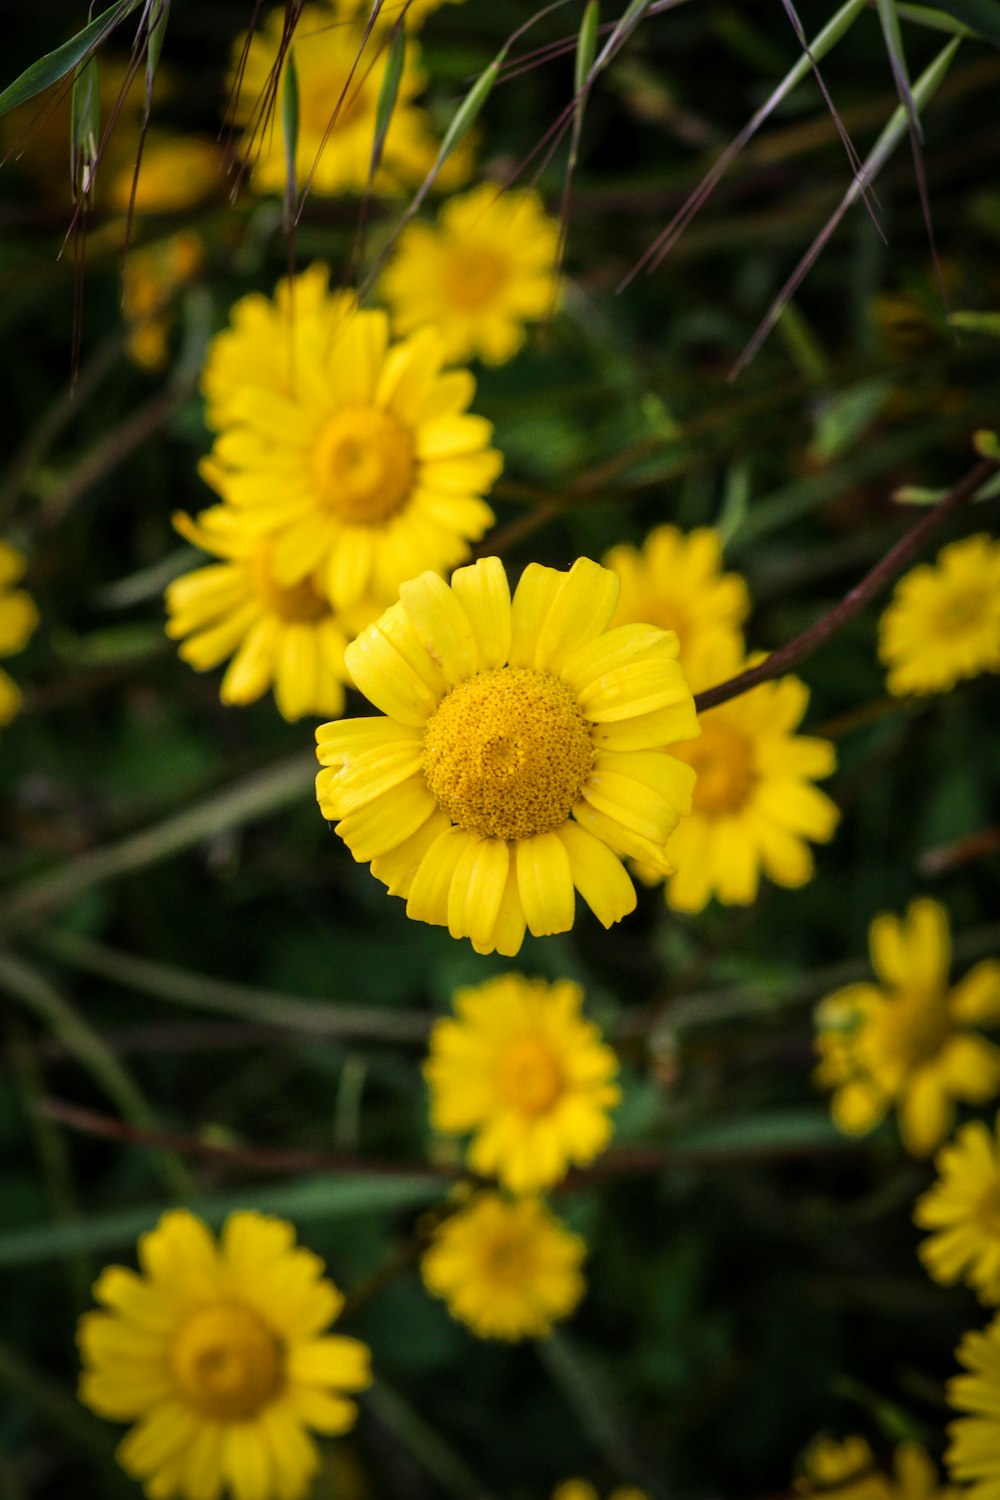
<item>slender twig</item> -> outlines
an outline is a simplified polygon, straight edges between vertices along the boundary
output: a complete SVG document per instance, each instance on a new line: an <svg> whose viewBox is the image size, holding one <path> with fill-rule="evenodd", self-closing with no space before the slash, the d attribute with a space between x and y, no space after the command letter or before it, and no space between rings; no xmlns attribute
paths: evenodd
<svg viewBox="0 0 1000 1500"><path fill-rule="evenodd" d="M963 504L967 503L997 470L998 466L992 459L978 464L935 506L904 534L872 569L846 594L842 600L808 629L755 666L695 696L696 709L701 712L739 696L761 683L781 676L811 655L855 616L913 561L923 548Z"/></svg>

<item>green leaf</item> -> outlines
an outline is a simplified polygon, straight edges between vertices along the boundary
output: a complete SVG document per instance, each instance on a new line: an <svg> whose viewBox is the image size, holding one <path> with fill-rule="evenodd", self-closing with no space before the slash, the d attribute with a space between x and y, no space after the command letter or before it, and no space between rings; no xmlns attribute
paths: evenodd
<svg viewBox="0 0 1000 1500"><path fill-rule="evenodd" d="M580 28L575 63L575 74L574 87L577 98L584 93L594 64L599 28L599 0L588 0Z"/></svg>
<svg viewBox="0 0 1000 1500"><path fill-rule="evenodd" d="M942 11L962 23L971 33L1000 47L1000 0L936 0L933 9Z"/></svg>
<svg viewBox="0 0 1000 1500"><path fill-rule="evenodd" d="M287 230L290 226L294 210L297 189L296 176L296 165L299 123L299 94L297 68L295 62L294 49L289 47L284 69L282 91L282 128L286 175L284 201L284 212Z"/></svg>
<svg viewBox="0 0 1000 1500"><path fill-rule="evenodd" d="M0 94L0 117L33 98L63 78L90 55L130 13L138 8L143 0L119 0L64 44L34 62Z"/></svg>
<svg viewBox="0 0 1000 1500"><path fill-rule="evenodd" d="M1000 313L965 310L960 310L949 315L949 322L952 326L961 330L981 333L991 336L1000 336Z"/></svg>
<svg viewBox="0 0 1000 1500"><path fill-rule="evenodd" d="M828 462L850 448L861 439L878 415L892 388L892 382L884 377L879 377L839 393L828 401L820 411L809 453L821 462Z"/></svg>
<svg viewBox="0 0 1000 1500"><path fill-rule="evenodd" d="M404 28L398 22L389 43L387 60L377 103L375 129L372 152L371 175L373 179L381 160L388 131L395 108L406 56L407 39Z"/></svg>
<svg viewBox="0 0 1000 1500"><path fill-rule="evenodd" d="M73 190L75 195L88 193L97 158L100 127L100 94L98 60L95 53L85 62L73 81L71 100L71 157Z"/></svg>
<svg viewBox="0 0 1000 1500"><path fill-rule="evenodd" d="M732 1156L736 1160L748 1155L765 1154L771 1150L792 1147L805 1149L827 1147L835 1143L848 1144L847 1139L835 1126L827 1113L812 1109L786 1110L717 1122L679 1132L669 1140L669 1149L679 1154L690 1152L694 1157L706 1153Z"/></svg>
<svg viewBox="0 0 1000 1500"><path fill-rule="evenodd" d="M314 1176L269 1187L248 1186L240 1192L209 1196L194 1205L199 1216L216 1226L234 1211L250 1209L285 1217L297 1223L324 1222L366 1215L418 1208L443 1195L451 1184L437 1176ZM26 1265L86 1252L127 1250L141 1234L155 1226L164 1210L161 1204L97 1215L78 1222L33 1226L0 1234L0 1266Z"/></svg>
<svg viewBox="0 0 1000 1500"><path fill-rule="evenodd" d="M171 0L154 0L155 12L147 33L145 105L146 117L148 121L152 101L152 95L170 9Z"/></svg>

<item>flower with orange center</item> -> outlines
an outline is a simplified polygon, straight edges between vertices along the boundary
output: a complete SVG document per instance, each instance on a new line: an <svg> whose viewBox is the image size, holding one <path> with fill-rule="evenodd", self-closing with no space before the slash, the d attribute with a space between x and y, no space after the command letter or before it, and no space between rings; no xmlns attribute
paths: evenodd
<svg viewBox="0 0 1000 1500"><path fill-rule="evenodd" d="M295 175L300 190L310 180L312 192L323 195L368 190L380 98L390 53L381 27L365 41L367 14L344 21L321 4L305 4L298 16L291 45L297 81L298 112ZM268 11L257 31L234 46L230 89L238 88L234 119L244 130L242 153L250 164L252 186L260 192L284 192L287 172L284 135L267 104L282 99L285 77L284 65L275 81L274 72L283 37L285 14L280 8ZM414 103L424 84L417 45L409 41L373 185L376 193L391 193L421 183L437 151L425 113Z"/></svg>
<svg viewBox="0 0 1000 1500"><path fill-rule="evenodd" d="M661 525L649 533L641 549L622 543L605 554L604 565L616 571L622 583L615 624L649 621L676 632L679 642L679 658L683 665L700 658L708 642L719 636L735 642L750 610L749 592L741 575L721 572L722 548L720 533L710 528L700 528L686 534L671 525Z"/></svg>
<svg viewBox="0 0 1000 1500"><path fill-rule="evenodd" d="M254 303L254 339L234 338L223 365L209 357L213 410L222 413L222 432L201 471L255 536L273 538L271 565L276 582L287 588L314 576L336 610L350 609L368 595L389 603L405 580L424 570L453 568L493 521L492 512L482 497L500 473L502 458L490 445L490 423L466 411L476 386L466 370L442 371L443 348L432 329L390 346L385 313L353 310L338 299L328 310L312 293L296 330L290 387L277 357L288 341L251 374L241 374L232 355L259 339L265 321Z"/></svg>
<svg viewBox="0 0 1000 1500"><path fill-rule="evenodd" d="M993 1132L980 1120L965 1125L935 1159L939 1179L916 1203L913 1218L918 1226L934 1231L919 1247L920 1257L932 1277L946 1286L963 1279L985 1303L1000 1304L1000 1115ZM1000 998L1000 963L994 963L997 994Z"/></svg>
<svg viewBox="0 0 1000 1500"><path fill-rule="evenodd" d="M905 919L881 913L869 928L872 963L882 984L852 984L827 997L817 1009L817 1085L834 1089L833 1119L846 1133L862 1135L873 1129L895 1103L903 1142L914 1155L928 1155L952 1130L955 1100L982 1104L1000 1091L1000 1050L970 1029L1000 1022L1000 963L991 959L978 964L953 988L949 988L950 940L947 913L937 902L922 898L911 903Z"/></svg>
<svg viewBox="0 0 1000 1500"><path fill-rule="evenodd" d="M218 1500L224 1492L239 1500L300 1500L319 1466L319 1453L308 1429L327 1434L343 1433L353 1425L357 1410L349 1395L370 1385L369 1350L357 1340L326 1333L344 1303L315 1255L295 1246L293 1225L250 1212L231 1214L217 1243L202 1222L186 1211L173 1211L138 1242L141 1274L117 1265L104 1270L93 1291L106 1310L84 1314L77 1335L83 1362L79 1398L102 1418L135 1423L118 1447L117 1459L130 1476L142 1482L149 1500Z"/></svg>
<svg viewBox="0 0 1000 1500"><path fill-rule="evenodd" d="M835 765L835 750L828 741L795 734L808 706L808 690L797 678L787 677L758 687L699 716L701 738L675 747L674 753L696 772L691 815L680 824L667 851L677 870L666 883L666 901L675 910L699 912L713 895L724 904L747 905L756 898L762 872L779 885L795 889L813 878L813 859L807 840L826 841L832 837L840 817L835 804L811 782L832 772ZM687 653L685 668L695 692L736 675L745 664L738 636L721 632L700 638L697 648ZM638 874L649 881L658 877L640 866Z"/></svg>
<svg viewBox="0 0 1000 1500"><path fill-rule="evenodd" d="M411 224L404 230L383 277L380 290L391 309L395 331L405 334L427 323L435 326L444 341L448 359L462 360L477 355L489 364L498 364L510 359L525 341L524 323L542 318L553 310L556 300L555 266L559 239L558 222L546 214L538 194L527 191L506 191L487 183L459 197L451 196L441 209L437 226Z"/></svg>
<svg viewBox="0 0 1000 1500"><path fill-rule="evenodd" d="M581 1018L582 990L570 981L547 983L506 974L477 988L459 991L454 1000L458 1018L438 1021L431 1034L429 1059L423 1067L431 1092L431 1117L434 1128L445 1133L474 1133L467 1159L475 1173L495 1176L511 1190L520 1194L551 1186L563 1178L569 1166L588 1163L604 1149L611 1135L609 1112L619 1100L615 1052L601 1042L597 1027Z"/></svg>
<svg viewBox="0 0 1000 1500"><path fill-rule="evenodd" d="M348 637L366 621L363 605L353 612L347 625L336 613L314 579L304 578L289 586L276 582L271 565L273 542L248 533L239 515L223 505L202 513L197 523L182 515L174 517L177 530L196 545L224 561L174 579L166 591L167 635L182 642L178 654L198 671L210 670L232 656L219 690L223 704L248 705L272 687L279 712L290 721L306 715L335 715L343 711L346 676L344 653Z"/></svg>
<svg viewBox="0 0 1000 1500"><path fill-rule="evenodd" d="M318 804L359 861L371 861L373 874L407 902L407 915L469 938L478 952L518 953L527 927L536 936L566 931L573 925L576 890L607 927L635 908L635 891L621 861L632 857L669 874L665 843L690 803L694 774L667 750L698 733L693 700L676 660L676 638L650 625L607 629L618 596L616 576L583 558L566 574L533 563L525 570L512 601L501 561L490 557L455 573L450 586L430 572L401 586L400 600L351 643L345 658L353 681L386 717L347 720L318 729Z"/></svg>
<svg viewBox="0 0 1000 1500"><path fill-rule="evenodd" d="M944 546L933 564L920 564L901 579L879 625L879 656L888 669L887 687L895 695L940 693L950 691L958 682L985 672L1000 672L1000 542L981 533Z"/></svg>
<svg viewBox="0 0 1000 1500"><path fill-rule="evenodd" d="M583 1240L563 1226L539 1199L530 1197L508 1200L493 1192L482 1192L442 1223L421 1262L421 1273L428 1290L445 1300L453 1317L466 1324L477 1336L514 1342L526 1337L541 1337L550 1332L553 1323L570 1315L584 1294L585 1284L581 1268L587 1251Z"/></svg>

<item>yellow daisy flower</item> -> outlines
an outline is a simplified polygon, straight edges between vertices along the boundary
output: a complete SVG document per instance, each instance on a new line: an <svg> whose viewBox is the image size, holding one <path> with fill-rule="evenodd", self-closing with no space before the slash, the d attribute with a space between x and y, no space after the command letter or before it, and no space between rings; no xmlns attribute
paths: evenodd
<svg viewBox="0 0 1000 1500"><path fill-rule="evenodd" d="M920 1227L935 1231L919 1247L920 1258L933 1278L946 1286L963 1279L985 1303L1000 1303L1000 1119L998 1115L995 1135L979 1120L965 1125L935 1159L939 1180L915 1203L914 1222ZM994 963L997 1003L1000 1008L1000 963Z"/></svg>
<svg viewBox="0 0 1000 1500"><path fill-rule="evenodd" d="M799 679L789 676L760 686L699 716L701 737L693 743L675 746L673 752L696 772L691 815L681 823L668 844L668 856L677 868L664 889L668 905L677 910L693 913L702 910L713 895L723 904L744 905L755 900L762 872L781 887L798 888L814 876L813 856L806 840L825 842L833 837L840 815L834 803L811 783L835 770L835 749L828 741L795 734L808 706L808 690ZM694 656L689 651L685 668L695 692L735 675L745 664L738 636L721 633L705 637ZM648 881L657 878L654 872L640 868L639 874Z"/></svg>
<svg viewBox="0 0 1000 1500"><path fill-rule="evenodd" d="M874 1456L868 1443L860 1436L852 1435L841 1441L825 1438L815 1441L805 1456L804 1473L795 1483L795 1491L803 1496L828 1495L840 1500L957 1500L957 1493L953 1488L941 1485L935 1466L926 1451L914 1442L904 1442L896 1447L893 1457L893 1473L891 1477L876 1469Z"/></svg>
<svg viewBox="0 0 1000 1500"><path fill-rule="evenodd" d="M583 1239L566 1229L540 1200L526 1197L508 1201L494 1192L483 1192L441 1224L421 1263L422 1278L429 1291L445 1300L451 1315L468 1326L479 1337L512 1341L549 1334L553 1323L570 1315L586 1291L581 1267L587 1251Z"/></svg>
<svg viewBox="0 0 1000 1500"><path fill-rule="evenodd" d="M599 1500L598 1491L589 1482L576 1478L563 1481L557 1485L552 1494L551 1500ZM618 1486L608 1494L607 1500L648 1500L646 1492L631 1486Z"/></svg>
<svg viewBox="0 0 1000 1500"><path fill-rule="evenodd" d="M355 1423L356 1405L345 1395L370 1385L369 1352L358 1340L324 1333L342 1308L343 1297L323 1275L323 1263L308 1250L296 1247L293 1225L251 1212L231 1214L217 1243L202 1221L181 1209L165 1214L156 1229L139 1239L140 1274L121 1266L107 1267L94 1286L94 1295L107 1311L86 1313L80 1320L77 1338L83 1362L79 1398L101 1417L135 1424L120 1443L116 1458L129 1475L143 1484L149 1500L216 1500L224 1492L240 1500L300 1500L319 1464L319 1452L307 1429L326 1434L343 1433Z"/></svg>
<svg viewBox="0 0 1000 1500"><path fill-rule="evenodd" d="M176 136L150 130L143 145L139 177L135 188L134 211L140 214L174 214L195 207L221 192L225 182L219 147L214 141L195 136ZM133 200L134 162L124 163L112 179L108 195L109 207L125 213Z"/></svg>
<svg viewBox="0 0 1000 1500"><path fill-rule="evenodd" d="M1000 1316L983 1331L966 1333L955 1355L969 1373L955 1377L948 1383L947 1400L951 1406L966 1415L951 1423L947 1430L951 1441L944 1457L951 1477L965 1486L959 1493L967 1500L995 1500L1000 1491Z"/></svg>
<svg viewBox="0 0 1000 1500"><path fill-rule="evenodd" d="M984 1104L1000 1090L1000 1050L970 1029L975 1025L1000 1023L1000 965L993 959L979 964L949 990L950 940L946 910L931 899L913 900L904 920L884 913L873 920L869 933L872 964L882 984L853 983L826 998L817 1009L819 1063L814 1076L819 1087L834 1089L833 1121L848 1134L869 1133L895 1103L904 1145L915 1155L928 1155L951 1132L955 1100Z"/></svg>
<svg viewBox="0 0 1000 1500"><path fill-rule="evenodd" d="M571 981L544 982L507 974L473 989L460 990L454 1000L459 1019L437 1021L430 1038L430 1056L423 1069L431 1091L431 1119L435 1130L454 1134L475 1133L466 1160L479 1175L495 1176L514 1193L533 1192L562 1180L570 1165L590 1162L605 1148L612 1132L608 1111L619 1102L614 1051L601 1043L598 1029L580 1015L584 992Z"/></svg>
<svg viewBox="0 0 1000 1500"><path fill-rule="evenodd" d="M677 632L682 666L699 658L707 643L719 634L736 639L750 611L749 591L741 575L722 572L722 544L718 531L702 527L686 534L671 525L662 525L648 535L641 550L623 543L611 549L603 559L604 565L617 573L622 583L615 624L647 621Z"/></svg>
<svg viewBox="0 0 1000 1500"><path fill-rule="evenodd" d="M167 365L169 354L169 336L174 322L170 306L184 287L194 280L202 266L204 257L202 240L195 231L183 230L167 238L128 251L124 264L122 282L122 302L124 318L130 329L126 345L127 352L136 365L153 374Z"/></svg>
<svg viewBox="0 0 1000 1500"><path fill-rule="evenodd" d="M25 573L26 561L22 554L6 542L0 541L0 659L17 654L25 647L39 622L38 612L33 599L26 591L14 587ZM22 702L20 690L8 674L0 667L0 725L7 724L17 714Z"/></svg>
<svg viewBox="0 0 1000 1500"><path fill-rule="evenodd" d="M201 374L201 389L206 401L206 423L217 432L238 420L238 395L247 386L273 391L293 400L297 394L300 359L310 368L328 357L343 321L358 309L354 292L343 290L330 293L328 267L319 261L295 277L279 280L273 299L255 292L238 300L230 309L229 325L211 339Z"/></svg>
<svg viewBox="0 0 1000 1500"><path fill-rule="evenodd" d="M888 668L887 687L895 695L940 693L950 691L959 681L987 671L1000 672L1000 543L982 533L944 546L933 564L922 564L904 576L896 586L892 600L879 621L879 657Z"/></svg>
<svg viewBox="0 0 1000 1500"><path fill-rule="evenodd" d="M383 0L378 19L381 24L393 25L405 9L405 20L409 29L414 30L421 26L428 16L445 4L463 3L463 0L408 0ZM371 11L371 0L329 0L329 4L340 20L367 21Z"/></svg>
<svg viewBox="0 0 1000 1500"><path fill-rule="evenodd" d="M298 86L298 129L295 169L300 190L312 175L312 191L322 195L367 190L379 100L389 53L377 35L364 42L366 13L358 22L344 22L323 5L305 4L297 22L292 43ZM280 120L284 68L275 89L272 75L283 32L284 10L277 8L268 12L250 40L240 81L234 121L244 127L244 153L252 166L252 185L261 192L284 192L286 184L285 145ZM416 44L410 42L373 187L378 193L392 193L421 182L437 153L426 118L413 101L424 85ZM246 41L241 38L234 48L230 88L234 88ZM262 123L262 101L278 100L274 117Z"/></svg>
<svg viewBox="0 0 1000 1500"><path fill-rule="evenodd" d="M381 282L382 293L391 310L394 330L404 335L425 324L433 324L442 335L448 360L463 360L476 355L494 366L510 359L525 341L524 322L542 318L553 309L556 294L555 269L559 237L558 222L546 214L539 195L531 191L502 192L496 185L484 184L460 197L451 197L441 209L437 226L413 223L404 230Z"/></svg>
<svg viewBox="0 0 1000 1500"><path fill-rule="evenodd" d="M305 715L336 715L342 713L347 675L343 660L347 641L374 611L361 608L352 613L348 626L336 615L315 579L305 578L288 588L276 583L271 570L272 541L253 537L229 508L221 505L203 513L197 523L180 514L173 518L178 531L197 546L225 561L185 574L166 587L167 635L183 642L178 654L198 671L210 670L232 656L219 690L222 703L244 705L257 700L271 687L280 713L290 722Z"/></svg>
<svg viewBox="0 0 1000 1500"><path fill-rule="evenodd" d="M606 927L635 908L635 892L621 859L635 857L668 874L665 842L690 803L694 773L665 749L698 732L691 694L676 661L677 638L655 627L635 625L607 631L617 600L617 577L588 559L579 559L567 574L532 563L523 573L512 602L502 562L491 557L455 573L450 587L432 572L403 584L399 601L350 645L345 658L354 683L387 717L345 720L318 729L319 805L359 862L366 860L391 893L407 898L407 915L469 938L478 952L518 953L526 927L536 936L568 931L574 921L574 887Z"/></svg>
<svg viewBox="0 0 1000 1500"><path fill-rule="evenodd" d="M432 329L390 346L387 314L363 310L345 318L328 309L332 337L326 337L319 316L297 324L293 393L288 393L284 376L270 385L250 385L234 373L229 399L217 391L223 382L218 362L211 381L227 412L227 424L201 472L226 501L242 512L249 530L274 537L272 565L276 580L288 588L315 574L333 605L343 611L370 594L386 602L396 597L401 582L426 569L448 570L468 556L469 542L480 539L494 518L483 498L502 468L502 456L490 446L491 424L467 411L476 386L467 370L442 371L443 347ZM281 375L276 347L268 373Z"/></svg>

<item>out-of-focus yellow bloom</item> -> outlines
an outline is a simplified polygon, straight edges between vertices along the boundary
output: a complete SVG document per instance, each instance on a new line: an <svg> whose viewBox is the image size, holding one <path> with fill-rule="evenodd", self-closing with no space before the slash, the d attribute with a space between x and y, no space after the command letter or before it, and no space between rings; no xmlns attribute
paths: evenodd
<svg viewBox="0 0 1000 1500"><path fill-rule="evenodd" d="M962 680L987 672L1000 672L1000 543L982 533L943 547L933 564L922 564L905 575L896 586L892 600L879 621L879 656L888 669L887 687L895 695L945 693Z"/></svg>
<svg viewBox="0 0 1000 1500"><path fill-rule="evenodd" d="M826 998L816 1009L818 1064L814 1077L820 1087L834 1089L833 1119L845 1133L861 1135L871 1131L894 1104L904 1145L915 1155L927 1155L950 1133L956 1100L984 1104L1000 1090L1000 1050L970 1028L1000 1023L1000 964L991 959L978 964L955 986L949 989L950 941L947 913L937 902L923 898L912 902L904 920L886 913L876 916L870 927L871 962L882 984L853 983Z"/></svg>
<svg viewBox="0 0 1000 1500"><path fill-rule="evenodd" d="M541 1201L530 1197L508 1200L493 1192L484 1192L443 1222L421 1263L422 1276L428 1289L445 1300L451 1313L478 1336L512 1342L547 1334L554 1323L569 1316L584 1294L585 1284L581 1268L587 1249L582 1239L565 1228Z"/></svg>
<svg viewBox="0 0 1000 1500"><path fill-rule="evenodd" d="M893 1456L893 1472L890 1476L878 1470L870 1446L862 1437L854 1435L841 1440L821 1438L812 1445L805 1456L803 1473L795 1482L796 1492L804 1496L830 1496L837 1500L958 1500L958 1492L950 1487L941 1485L934 1465L924 1448L908 1441L897 1446Z"/></svg>
<svg viewBox="0 0 1000 1500"><path fill-rule="evenodd" d="M399 601L347 648L346 663L356 685L386 717L347 720L318 729L318 804L359 862L371 861L373 875L407 901L407 915L469 938L477 951L516 955L528 928L537 937L571 929L577 890L605 927L632 911L637 898L621 859L637 858L667 874L666 841L689 806L694 773L670 753L676 740L697 735L693 701L676 658L676 638L652 625L606 629L617 602L617 576L584 558L566 573L531 563L512 597L501 560L490 557L455 573L450 587L432 572L403 584Z"/></svg>
<svg viewBox="0 0 1000 1500"><path fill-rule="evenodd" d="M143 1484L149 1500L217 1500L224 1489L237 1500L300 1500L319 1465L319 1452L309 1430L327 1434L343 1433L355 1423L356 1405L348 1396L370 1385L369 1351L360 1341L326 1333L344 1303L317 1256L296 1245L293 1225L248 1211L230 1215L218 1242L201 1221L185 1211L172 1211L139 1241L140 1274L119 1265L106 1268L93 1291L106 1311L86 1313L79 1323L78 1341L84 1365L79 1398L101 1417L134 1424L117 1449L117 1459L129 1475Z"/></svg>
<svg viewBox="0 0 1000 1500"><path fill-rule="evenodd" d="M126 346L128 353L137 365L151 373L161 370L166 365L169 355L169 337L172 327L170 305L181 290L195 279L203 263L203 246L200 236L194 231L182 230L166 239L128 251L123 272L123 313L130 330Z"/></svg>
<svg viewBox="0 0 1000 1500"><path fill-rule="evenodd" d="M502 191L488 183L447 201L435 226L414 223L405 229L380 284L391 310L395 331L405 334L425 324L434 324L443 339L448 360L463 360L477 355L489 364L499 364L511 358L524 343L526 322L544 317L554 307L556 290L554 272L559 236L558 222L546 214L540 197L532 191Z"/></svg>
<svg viewBox="0 0 1000 1500"><path fill-rule="evenodd" d="M600 1500L598 1491L589 1482L575 1478L566 1480L557 1485L552 1494L551 1500ZM648 1500L646 1492L631 1486L619 1486L608 1493L607 1500Z"/></svg>
<svg viewBox="0 0 1000 1500"><path fill-rule="evenodd" d="M393 25L405 8L405 20L409 29L414 30L421 26L428 16L446 4L463 3L463 0L408 0L383 0L379 15L379 23L383 25ZM371 0L326 0L330 7L340 20L367 21L371 12Z"/></svg>
<svg viewBox="0 0 1000 1500"><path fill-rule="evenodd" d="M436 1130L454 1134L475 1133L467 1163L481 1176L495 1176L513 1192L532 1192L563 1179L570 1165L587 1164L604 1149L612 1133L609 1111L619 1101L615 1052L601 1042L597 1028L580 1015L583 993L577 984L564 980L551 984L511 974L459 992L454 999L458 1018L438 1021L432 1030L429 1059L423 1068L431 1091L431 1119Z"/></svg>
<svg viewBox="0 0 1000 1500"><path fill-rule="evenodd" d="M998 1316L984 1331L966 1333L956 1353L958 1361L969 1373L953 1378L948 1384L947 1401L954 1409L967 1414L950 1424L947 1430L951 1442L944 1456L950 1475L964 1487L955 1492L966 1500L995 1500L1000 1490L1000 1320Z"/></svg>
<svg viewBox="0 0 1000 1500"><path fill-rule="evenodd" d="M6 542L0 540L0 659L12 656L24 649L39 622L38 612L34 600L26 591L15 587L25 572L26 561L22 554ZM8 674L0 667L0 726L7 723L18 713L22 700L20 690Z"/></svg>
<svg viewBox="0 0 1000 1500"><path fill-rule="evenodd" d="M915 1203L914 1220L918 1226L935 1231L919 1246L919 1256L933 1278L946 1286L962 1279L974 1289L983 1303L1000 1303L1000 1115L994 1133L980 1120L965 1125L935 1159L939 1180ZM997 993L1000 998L1000 963L994 962Z"/></svg>
<svg viewBox="0 0 1000 1500"><path fill-rule="evenodd" d="M218 146L210 140L193 136L174 136L151 130L144 143L133 208L137 214L174 214L196 206L220 192L225 180ZM135 165L125 163L114 174L108 194L109 206L123 213L130 207Z"/></svg>

